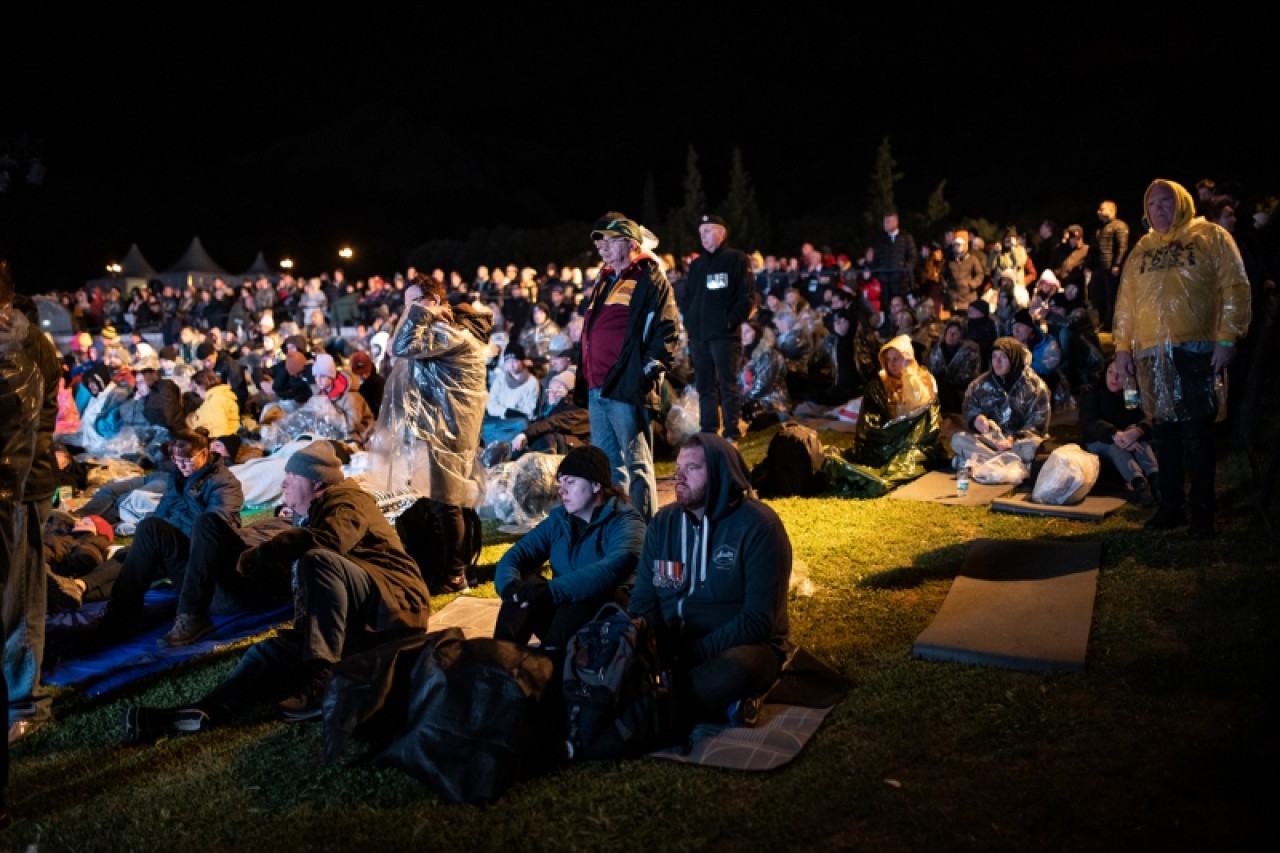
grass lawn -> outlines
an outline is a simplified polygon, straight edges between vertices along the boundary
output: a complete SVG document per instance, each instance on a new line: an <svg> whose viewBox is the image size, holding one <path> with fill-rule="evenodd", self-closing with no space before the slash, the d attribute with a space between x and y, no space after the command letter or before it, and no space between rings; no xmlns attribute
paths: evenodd
<svg viewBox="0 0 1280 853"><path fill-rule="evenodd" d="M148 746L124 744L120 717L128 704L172 704L195 699L226 674L241 652L232 649L97 700L63 690L54 701L55 722L13 750L10 799L16 822L0 836L0 850L90 851L443 850L1246 850L1262 848L1269 814L1277 802L1276 669L1280 590L1275 538L1252 513L1245 459L1223 435L1219 465L1221 536L1209 542L1141 530L1145 512L1129 505L1097 523L890 500L794 499L773 502L790 533L806 592L793 591L790 604L794 640L850 678L855 686L793 764L769 773L739 773L650 760L578 766L517 785L493 806L445 806L419 782L397 771L371 769L356 746L334 767L319 763L320 725L277 723L267 709L236 726ZM912 644L944 600L971 540L981 537L1099 541L1103 555L1085 672L1037 674L911 659ZM511 540L490 529L482 562L494 563ZM764 455L767 433L744 440L743 453L752 464ZM824 434L833 445L848 436Z"/></svg>

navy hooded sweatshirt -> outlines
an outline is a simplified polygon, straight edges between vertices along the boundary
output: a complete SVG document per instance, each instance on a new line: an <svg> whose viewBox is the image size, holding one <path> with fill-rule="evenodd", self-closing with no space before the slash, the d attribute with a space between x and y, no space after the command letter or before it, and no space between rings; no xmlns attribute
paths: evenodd
<svg viewBox="0 0 1280 853"><path fill-rule="evenodd" d="M700 520L677 503L661 508L649 524L629 611L657 628L659 636L672 639L694 659L681 664L695 665L735 646L769 643L783 660L787 652L789 632L787 601L793 554L783 522L771 508L753 496L746 465L737 448L715 435L698 433L691 439L704 447L708 472L705 516Z"/></svg>

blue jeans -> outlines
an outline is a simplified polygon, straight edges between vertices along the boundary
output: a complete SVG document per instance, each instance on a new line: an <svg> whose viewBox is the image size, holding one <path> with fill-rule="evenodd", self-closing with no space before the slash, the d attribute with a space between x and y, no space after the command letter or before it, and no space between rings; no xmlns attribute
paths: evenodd
<svg viewBox="0 0 1280 853"><path fill-rule="evenodd" d="M1103 459L1108 459L1122 475L1126 483L1132 482L1137 476L1150 477L1158 468L1152 447L1145 443L1140 444L1136 451L1127 451L1110 442L1089 442L1086 447L1087 450Z"/></svg>
<svg viewBox="0 0 1280 853"><path fill-rule="evenodd" d="M599 388L589 391L589 417L591 429L591 443L604 451L614 472L613 476L614 484L630 496L633 505L647 521L653 517L657 508L657 488L654 467L648 413L645 409L603 397Z"/></svg>
<svg viewBox="0 0 1280 853"><path fill-rule="evenodd" d="M43 547L43 527L52 509L51 498L37 501L25 501L17 505L14 515L16 531L16 547L7 582L3 587L3 624L7 630L5 637L4 675L8 690L8 712L10 724L19 720L45 721L50 718L51 696L41 683L41 672L45 642L45 624L47 608L47 593Z"/></svg>

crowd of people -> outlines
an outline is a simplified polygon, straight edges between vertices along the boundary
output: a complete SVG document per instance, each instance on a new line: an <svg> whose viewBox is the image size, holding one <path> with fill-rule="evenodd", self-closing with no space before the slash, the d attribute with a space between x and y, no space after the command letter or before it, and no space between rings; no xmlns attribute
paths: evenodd
<svg viewBox="0 0 1280 853"><path fill-rule="evenodd" d="M114 637L136 632L145 590L166 577L180 592L176 621L162 642L186 646L209 634L216 609L295 601L294 629L255 647L207 699L179 709L131 709L126 726L137 739L220 724L248 703L274 697L287 720L314 719L334 665L380 639L426 627L430 596L467 589L463 511L482 498L480 467L532 452L557 453L560 505L501 559L494 583L503 600L496 636L556 650L604 601L630 598L633 613L653 625L700 718L747 719L785 660L790 546L778 517L754 497L737 443L743 434L795 418L855 418L858 426L848 460L882 471L1011 451L1030 464L1057 413L1077 412L1088 449L1111 461L1161 531L1189 523L1196 538L1214 535L1212 424L1223 402L1214 385L1272 299L1278 255L1259 219L1237 229L1239 199L1210 185L1201 199L1172 181L1154 181L1143 200L1146 234L1132 234L1113 200L1100 203L1096 229L1044 221L1030 242L1015 226L990 243L962 227L920 246L891 212L875 242L853 259L807 243L793 259L734 248L726 220L708 213L696 224L702 251L683 260L660 254L653 233L616 210L598 219L590 234L601 260L598 267L478 268L471 277L438 269L351 281L340 270L301 281L289 275L196 287L95 288L50 295L69 311L75 331L61 352L39 329L35 301L18 293L6 266L0 301L4 482L0 484L0 533L9 570L4 602L10 744L48 722L50 699L39 682L45 612L106 599L102 629ZM409 555L372 497L343 473L342 464L362 450L425 502L444 550L429 566ZM654 471L663 414L686 389L696 390L698 433L676 445L676 506L660 510ZM274 458L276 518L243 525L253 462ZM128 459L144 473L85 494L85 456ZM1107 361L1101 335L1111 333L1116 357ZM111 547L116 534L134 537L124 551Z"/></svg>

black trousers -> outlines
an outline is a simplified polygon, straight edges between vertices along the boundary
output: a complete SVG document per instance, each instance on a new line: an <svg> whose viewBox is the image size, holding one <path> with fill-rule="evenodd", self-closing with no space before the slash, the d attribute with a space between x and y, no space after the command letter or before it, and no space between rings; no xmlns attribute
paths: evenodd
<svg viewBox="0 0 1280 853"><path fill-rule="evenodd" d="M689 342L690 356L695 375L695 386L699 396L701 432L717 433L723 424L723 438L737 440L740 436L739 422L741 407L740 375L742 356L741 339L736 336L732 338Z"/></svg>
<svg viewBox="0 0 1280 853"><path fill-rule="evenodd" d="M1211 524L1216 510L1215 483L1216 466L1214 440L1214 415L1189 420L1160 422L1153 426L1152 446L1159 465L1158 489L1161 506L1176 510L1186 508L1193 523ZM1189 495L1185 488L1188 474L1190 481Z"/></svg>

